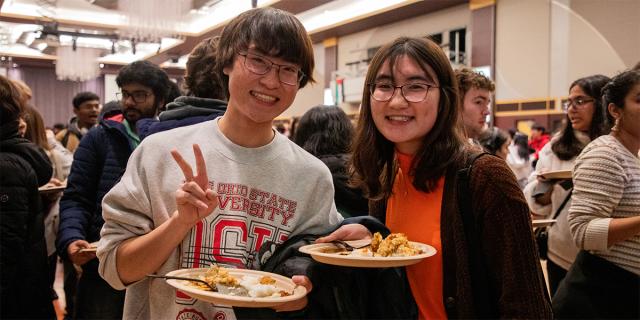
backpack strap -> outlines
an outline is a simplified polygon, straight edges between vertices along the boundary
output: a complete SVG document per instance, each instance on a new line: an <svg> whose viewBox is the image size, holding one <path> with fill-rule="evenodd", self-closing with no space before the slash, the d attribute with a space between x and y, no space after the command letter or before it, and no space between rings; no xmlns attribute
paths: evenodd
<svg viewBox="0 0 640 320"><path fill-rule="evenodd" d="M71 133L69 129L67 129L64 135L62 141L61 139L61 143L66 149L68 145L69 136Z"/></svg>
<svg viewBox="0 0 640 320"><path fill-rule="evenodd" d="M468 259L471 278L472 294L474 302L474 309L478 318L488 318L496 315L497 311L494 306L492 292L487 292L486 288L490 288L489 284L487 268L484 262L481 250L481 228L476 219L473 208L473 197L470 186L471 178L471 174L475 161L481 157L490 154L485 152L471 154L467 160L466 167L458 171L458 178L457 201L463 221L466 244L468 249Z"/></svg>

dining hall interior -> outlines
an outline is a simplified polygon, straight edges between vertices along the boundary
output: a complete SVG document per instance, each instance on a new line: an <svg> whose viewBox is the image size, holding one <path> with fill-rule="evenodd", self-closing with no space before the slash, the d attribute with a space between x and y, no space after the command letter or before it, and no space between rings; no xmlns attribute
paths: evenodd
<svg viewBox="0 0 640 320"><path fill-rule="evenodd" d="M97 123L123 100L138 100L136 96L124 91L117 79L122 70L136 61L146 61L164 71L178 92L173 97L189 96L194 92L187 89L187 62L198 46L220 35L233 19L252 9L273 8L288 12L300 21L310 38L315 66L309 78L315 79L298 90L290 106L272 120L273 128L298 144L293 131L317 109L337 107L353 126L349 134L357 131L365 99L375 99L373 86L365 80L372 61L381 48L399 37L428 39L439 47L453 70L468 70L490 83L489 97L481 121L484 129L494 130L488 135L468 138L471 143L500 144L487 152L495 154L504 146L506 162L510 153L519 165L509 164L529 205L534 228L552 228L558 215L568 211L573 188L571 170L575 160L564 162L540 161L553 173L549 179L535 165L547 150L543 147L571 126L570 110L578 110L581 105L602 99L599 85L597 93L582 92L586 100L578 100L572 90L579 80L601 75L611 79L629 70L640 68L640 1L630 0L138 0L0 0L0 76L28 87L30 107L40 114L44 127L58 139L58 130L69 130L70 120L78 117L75 102L80 93L92 93L83 101L97 101L93 118ZM82 269L67 261L65 265L54 253L54 304L57 319L68 319L66 295L75 294L64 289L70 269L80 273ZM570 264L563 256L559 263L553 257L539 260L551 297L559 284L552 285L558 272L564 276ZM562 187L562 197L550 200L548 209L531 199ZM518 136L527 153L525 165L518 159ZM267 74L275 64L282 83L282 66L268 59ZM398 88L405 100L410 103L404 88L399 86L390 95L392 100ZM57 185L44 193L62 192L63 188ZM539 186L538 182L546 178L554 184ZM368 208L360 193L357 204ZM87 252L96 252L97 243L92 244ZM625 248L635 248L639 234L635 234L634 244ZM425 97L432 93L427 86ZM341 179L348 180L343 171Z"/></svg>

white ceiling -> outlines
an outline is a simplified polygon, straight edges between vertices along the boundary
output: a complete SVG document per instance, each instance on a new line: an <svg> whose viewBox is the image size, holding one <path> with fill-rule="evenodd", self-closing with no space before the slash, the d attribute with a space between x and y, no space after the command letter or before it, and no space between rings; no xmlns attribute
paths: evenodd
<svg viewBox="0 0 640 320"><path fill-rule="evenodd" d="M76 35L76 46L100 48L105 52L98 61L107 64L126 64L139 59L149 59L162 53L169 53L173 48L182 44L192 46L193 41L221 27L238 14L251 8L251 0L192 0L192 9L185 15L175 33L163 38L161 43L137 43L134 48L130 40L121 40L120 34L127 25L127 18L117 8L117 0L0 0L0 56L9 56L27 58L56 60L56 46L71 45ZM301 6L305 8L296 15L305 26L310 34L318 33L375 15L388 13L399 8L419 3L419 0L257 0L257 6ZM154 61L168 67L184 67L185 55L190 50L173 50L182 52L178 57L164 58ZM61 30L59 36L39 37L43 30ZM46 23L58 22L58 28L45 28ZM120 38L112 42L108 37ZM46 4L55 2L55 6ZM178 59L177 63L169 61ZM92 33L93 37L85 36ZM96 38L96 34L103 38ZM441 0L428 0L436 2Z"/></svg>

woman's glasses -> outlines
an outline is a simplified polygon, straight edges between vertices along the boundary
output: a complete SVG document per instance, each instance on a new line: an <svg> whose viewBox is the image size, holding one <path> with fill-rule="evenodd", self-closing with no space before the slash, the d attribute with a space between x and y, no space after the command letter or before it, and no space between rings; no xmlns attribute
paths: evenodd
<svg viewBox="0 0 640 320"><path fill-rule="evenodd" d="M405 100L409 102L415 103L424 101L426 99L429 89L434 88L438 88L437 86L421 83L411 83L400 86L395 86L390 83L380 82L382 83L373 83L369 84L371 96L374 100L381 102L388 102L393 96L397 88L401 88L401 93Z"/></svg>
<svg viewBox="0 0 640 320"><path fill-rule="evenodd" d="M594 100L596 99L585 97L578 97L574 99L568 98L563 104L563 109L566 113L571 106L572 106L576 109L581 109L585 107L588 103L596 101Z"/></svg>
<svg viewBox="0 0 640 320"><path fill-rule="evenodd" d="M267 73L275 66L278 70L279 81L288 85L297 85L303 78L306 75L296 67L291 65L285 65L277 64L262 56L250 53L238 53L239 55L244 57L244 64L247 69L252 72L259 75L263 75Z"/></svg>

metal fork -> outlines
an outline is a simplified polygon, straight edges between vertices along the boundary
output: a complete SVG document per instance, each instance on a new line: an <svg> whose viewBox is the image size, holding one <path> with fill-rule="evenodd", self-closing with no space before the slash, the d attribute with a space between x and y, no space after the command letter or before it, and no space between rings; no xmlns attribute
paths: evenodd
<svg viewBox="0 0 640 320"><path fill-rule="evenodd" d="M366 242L364 239L362 240L349 241L354 244L350 244L348 241L339 240L335 240L331 242L343 248L348 251L351 251L367 247L371 245L371 240L366 238Z"/></svg>
<svg viewBox="0 0 640 320"><path fill-rule="evenodd" d="M184 280L198 282L205 284L208 287L214 292L217 292L218 290L216 287L201 279L192 278L175 276L157 275L153 274L149 274L145 276L151 278L171 279L180 280Z"/></svg>

